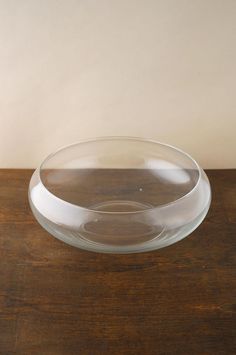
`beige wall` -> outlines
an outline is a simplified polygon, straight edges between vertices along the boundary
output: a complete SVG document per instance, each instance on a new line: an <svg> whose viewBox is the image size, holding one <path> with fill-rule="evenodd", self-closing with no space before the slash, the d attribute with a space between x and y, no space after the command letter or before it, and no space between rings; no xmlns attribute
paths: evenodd
<svg viewBox="0 0 236 355"><path fill-rule="evenodd" d="M230 0L73 0L0 0L0 167L36 167L47 154L61 146L83 138L104 135L121 135L146 136L178 146L191 154L206 168L236 167L236 0Z"/></svg>

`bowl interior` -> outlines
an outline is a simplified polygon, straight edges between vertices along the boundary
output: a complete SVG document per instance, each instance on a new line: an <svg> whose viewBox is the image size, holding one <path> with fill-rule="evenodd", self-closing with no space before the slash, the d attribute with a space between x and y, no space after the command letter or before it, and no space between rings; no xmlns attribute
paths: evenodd
<svg viewBox="0 0 236 355"><path fill-rule="evenodd" d="M59 198L72 204L96 211L113 212L134 212L152 208L171 203L188 194L195 186L199 178L199 170L197 164L186 154L179 150L167 145L151 141L131 138L111 137L81 142L62 149L47 158L43 163L40 170L40 178L45 187L53 194Z"/></svg>

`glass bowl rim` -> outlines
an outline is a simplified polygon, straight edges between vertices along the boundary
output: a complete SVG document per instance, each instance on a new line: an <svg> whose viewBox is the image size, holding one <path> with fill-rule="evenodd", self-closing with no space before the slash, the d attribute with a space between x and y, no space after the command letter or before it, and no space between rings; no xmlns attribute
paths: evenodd
<svg viewBox="0 0 236 355"><path fill-rule="evenodd" d="M194 158L190 155L181 149L169 144L158 141L154 139L141 137L131 136L101 136L97 137L93 137L85 139L81 139L71 144L63 146L51 153L43 160L39 166L35 171L37 171L39 180L43 187L46 189L47 193L57 200L86 212L101 214L114 215L122 215L135 214L146 213L161 209L165 207L172 206L189 197L197 188L200 182L202 175L202 169ZM50 192L47 187L43 182L41 178L41 171L43 170L43 166L52 158L57 154L64 150L80 144L99 141L108 141L110 140L129 140L146 143L151 143L160 145L171 149L180 153L189 159L195 166L198 173L198 179L192 189L187 193L181 197L167 203L156 206L151 207L144 210L134 211L114 211L100 211L93 209L74 204L65 200L64 200Z"/></svg>

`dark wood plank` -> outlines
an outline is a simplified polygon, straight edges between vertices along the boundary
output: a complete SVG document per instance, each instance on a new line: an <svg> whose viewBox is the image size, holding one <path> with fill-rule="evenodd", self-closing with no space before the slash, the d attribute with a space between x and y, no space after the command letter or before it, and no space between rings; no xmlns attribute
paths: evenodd
<svg viewBox="0 0 236 355"><path fill-rule="evenodd" d="M0 170L0 350L0 354L51 354L59 355L82 354L135 354L213 354L235 354L236 304L235 300L236 282L235 256L236 246L236 219L236 170L207 171L213 190L213 199L210 211L205 221L191 236L172 246L158 251L141 254L119 255L110 255L90 253L73 248L53 238L39 226L32 216L27 201L27 188L32 170Z"/></svg>

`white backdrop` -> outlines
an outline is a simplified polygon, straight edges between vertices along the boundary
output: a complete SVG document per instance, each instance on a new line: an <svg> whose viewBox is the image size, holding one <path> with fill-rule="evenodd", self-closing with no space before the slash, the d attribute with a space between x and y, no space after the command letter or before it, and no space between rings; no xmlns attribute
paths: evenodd
<svg viewBox="0 0 236 355"><path fill-rule="evenodd" d="M187 151L206 168L236 168L236 0L230 0L40 0L0 0L0 167L35 167L51 151L82 138L104 135L125 135L149 137L177 146Z"/></svg>

